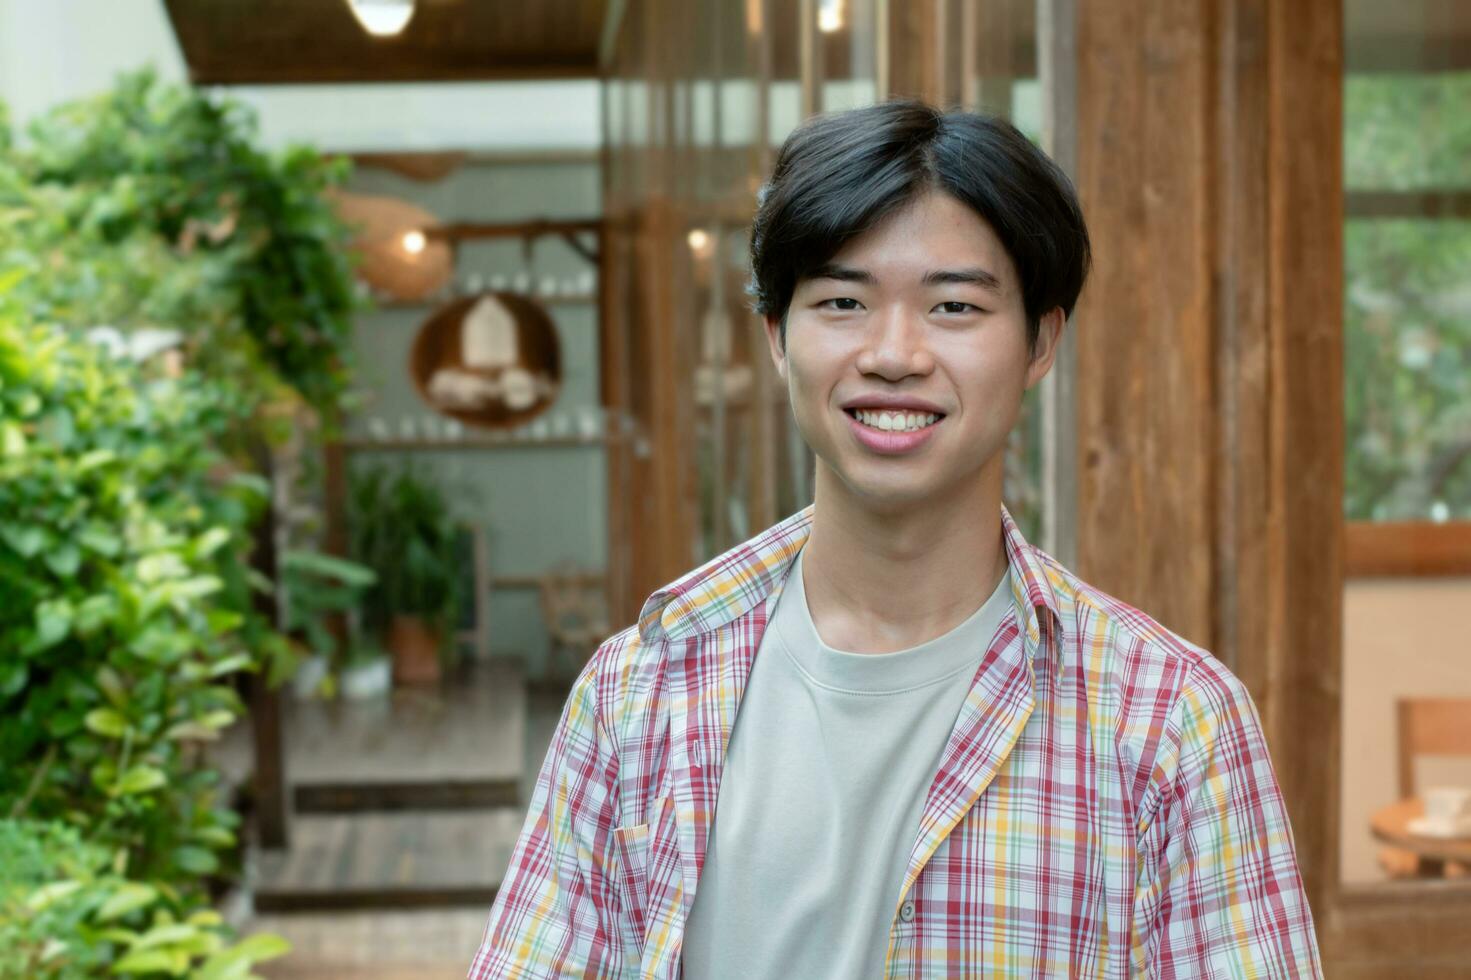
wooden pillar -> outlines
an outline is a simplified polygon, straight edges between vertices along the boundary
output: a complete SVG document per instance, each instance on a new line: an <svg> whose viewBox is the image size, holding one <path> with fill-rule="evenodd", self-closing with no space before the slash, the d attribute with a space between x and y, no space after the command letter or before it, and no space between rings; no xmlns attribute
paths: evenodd
<svg viewBox="0 0 1471 980"><path fill-rule="evenodd" d="M1077 2L1077 177L1094 244L1095 270L1077 314L1078 570L1085 579L1154 615L1168 627L1211 650L1244 680L1260 710L1295 827L1301 868L1316 908L1336 880L1337 744L1341 590L1342 406L1341 10L1338 0L1121 0L1106 5Z"/></svg>
<svg viewBox="0 0 1471 980"><path fill-rule="evenodd" d="M251 673L248 683L249 712L254 756L253 778L256 829L260 846L267 848L285 848L288 843L286 776L279 688L271 687L265 669ZM266 508L255 529L251 569L273 582L277 579L275 495L274 486ZM273 594L255 593L254 608L274 629L278 624L276 598ZM271 450L261 441L252 446L252 455L259 473L274 484Z"/></svg>

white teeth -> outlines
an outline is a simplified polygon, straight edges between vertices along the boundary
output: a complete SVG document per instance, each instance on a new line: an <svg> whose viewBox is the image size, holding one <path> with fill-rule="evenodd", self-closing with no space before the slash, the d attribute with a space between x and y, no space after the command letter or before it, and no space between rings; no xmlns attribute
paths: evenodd
<svg viewBox="0 0 1471 980"><path fill-rule="evenodd" d="M940 417L934 413L883 412L859 409L853 412L863 424L884 431L914 431L932 424Z"/></svg>

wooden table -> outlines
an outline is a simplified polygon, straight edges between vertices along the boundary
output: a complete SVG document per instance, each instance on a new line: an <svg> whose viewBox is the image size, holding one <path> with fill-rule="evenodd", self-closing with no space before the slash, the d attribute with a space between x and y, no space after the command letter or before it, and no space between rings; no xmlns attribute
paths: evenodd
<svg viewBox="0 0 1471 980"><path fill-rule="evenodd" d="M1426 836L1412 833L1409 828L1410 822L1424 815L1423 801L1418 798L1408 798L1385 807L1372 814L1370 823L1373 836L1378 840L1414 854L1419 858L1421 873L1431 876L1465 874L1471 867L1471 835L1452 837Z"/></svg>

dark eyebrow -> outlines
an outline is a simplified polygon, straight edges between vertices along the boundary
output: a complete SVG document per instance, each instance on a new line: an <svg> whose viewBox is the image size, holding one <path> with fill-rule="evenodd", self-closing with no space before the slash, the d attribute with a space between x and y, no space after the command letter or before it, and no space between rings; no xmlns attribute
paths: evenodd
<svg viewBox="0 0 1471 980"><path fill-rule="evenodd" d="M981 267L931 271L922 278L923 285L966 284L973 285L999 293L1003 290L999 278ZM814 280L821 279L876 285L877 281L873 274L865 270L826 262L812 271L806 278Z"/></svg>
<svg viewBox="0 0 1471 980"><path fill-rule="evenodd" d="M926 274L923 279L924 285L967 284L978 286L998 293L1002 291L1000 280L993 274L982 268L976 267L963 269L933 271Z"/></svg>
<svg viewBox="0 0 1471 980"><path fill-rule="evenodd" d="M873 286L877 281L873 274L865 270L840 265L833 263L825 263L812 271L806 278L815 280L822 279L850 282L857 282Z"/></svg>

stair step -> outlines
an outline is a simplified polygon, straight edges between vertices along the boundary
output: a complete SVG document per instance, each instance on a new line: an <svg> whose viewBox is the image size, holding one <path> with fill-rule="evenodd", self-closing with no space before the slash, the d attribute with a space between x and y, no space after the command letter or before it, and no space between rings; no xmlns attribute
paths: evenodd
<svg viewBox="0 0 1471 980"><path fill-rule="evenodd" d="M344 813L370 811L480 809L495 807L515 807L521 804L519 779L477 780L354 782L295 785L293 792L294 811L298 814Z"/></svg>
<svg viewBox="0 0 1471 980"><path fill-rule="evenodd" d="M285 851L257 851L252 884L255 908L260 912L379 909L472 906L488 909L509 863L525 815L522 809L506 807L442 812L409 811L297 816L290 825L291 846Z"/></svg>

